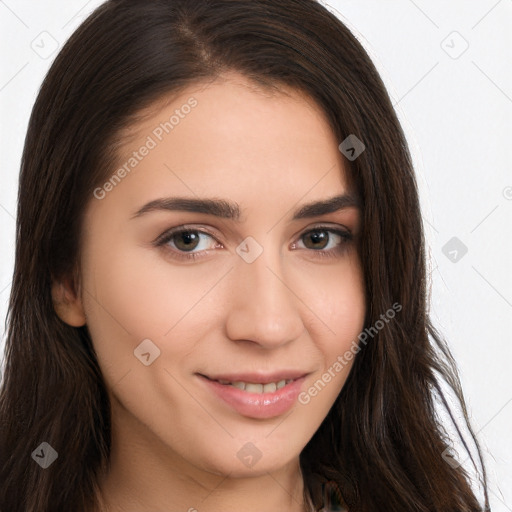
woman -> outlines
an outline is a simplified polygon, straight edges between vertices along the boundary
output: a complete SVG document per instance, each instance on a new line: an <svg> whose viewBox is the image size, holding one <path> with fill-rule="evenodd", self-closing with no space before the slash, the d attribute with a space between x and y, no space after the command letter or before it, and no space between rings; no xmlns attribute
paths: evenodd
<svg viewBox="0 0 512 512"><path fill-rule="evenodd" d="M338 19L313 0L110 0L97 9L74 34L54 61L37 99L29 125L20 176L16 262L10 302L5 374L0 396L0 511L232 511L237 510L482 511L463 466L446 457L451 443L436 414L434 396L447 406L441 386L444 380L456 394L481 460L450 352L430 322L427 308L424 242L417 189L406 141L380 77L360 44Z"/></svg>

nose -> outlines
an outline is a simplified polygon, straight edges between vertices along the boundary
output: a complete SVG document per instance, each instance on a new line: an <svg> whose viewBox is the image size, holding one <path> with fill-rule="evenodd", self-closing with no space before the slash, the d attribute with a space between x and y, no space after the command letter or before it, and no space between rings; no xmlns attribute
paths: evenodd
<svg viewBox="0 0 512 512"><path fill-rule="evenodd" d="M228 338L234 341L244 341L253 343L262 348L275 348L286 344L298 338L305 329L299 308L302 303L294 288L293 283L287 282L281 269L280 256L272 257L270 248L265 248L261 255L252 263L248 263L240 259L236 261L232 276L232 299L229 303L226 322L226 330Z"/></svg>

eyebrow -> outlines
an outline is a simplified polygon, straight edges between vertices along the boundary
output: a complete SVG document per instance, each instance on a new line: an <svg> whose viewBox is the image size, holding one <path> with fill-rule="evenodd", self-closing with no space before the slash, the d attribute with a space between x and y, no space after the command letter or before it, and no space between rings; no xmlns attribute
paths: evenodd
<svg viewBox="0 0 512 512"><path fill-rule="evenodd" d="M155 211L182 211L207 214L222 218L240 222L241 212L240 206L236 203L221 199L177 197L170 197L168 198L161 198L150 201L137 210L131 218L137 218L147 213ZM323 200L311 202L303 205L293 213L292 220L306 219L331 213L351 207L355 207L360 208L360 201L354 194L342 194Z"/></svg>

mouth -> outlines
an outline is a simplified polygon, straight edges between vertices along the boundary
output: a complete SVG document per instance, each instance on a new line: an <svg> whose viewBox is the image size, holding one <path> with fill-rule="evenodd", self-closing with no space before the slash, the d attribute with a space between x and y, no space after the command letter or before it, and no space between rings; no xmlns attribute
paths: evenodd
<svg viewBox="0 0 512 512"><path fill-rule="evenodd" d="M290 410L295 404L308 373L294 371L275 373L271 375L253 374L223 375L209 376L197 373L196 375L210 393L218 399L221 398L221 403L243 416L256 419L267 419L282 415Z"/></svg>

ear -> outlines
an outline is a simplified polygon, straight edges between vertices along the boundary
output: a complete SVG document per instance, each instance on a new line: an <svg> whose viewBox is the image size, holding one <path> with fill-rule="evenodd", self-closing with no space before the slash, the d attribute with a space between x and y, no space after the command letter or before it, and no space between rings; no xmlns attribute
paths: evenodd
<svg viewBox="0 0 512 512"><path fill-rule="evenodd" d="M66 277L59 279L53 279L51 292L54 309L61 320L67 324L74 327L80 327L86 324L86 318L81 299L77 291L72 278Z"/></svg>

